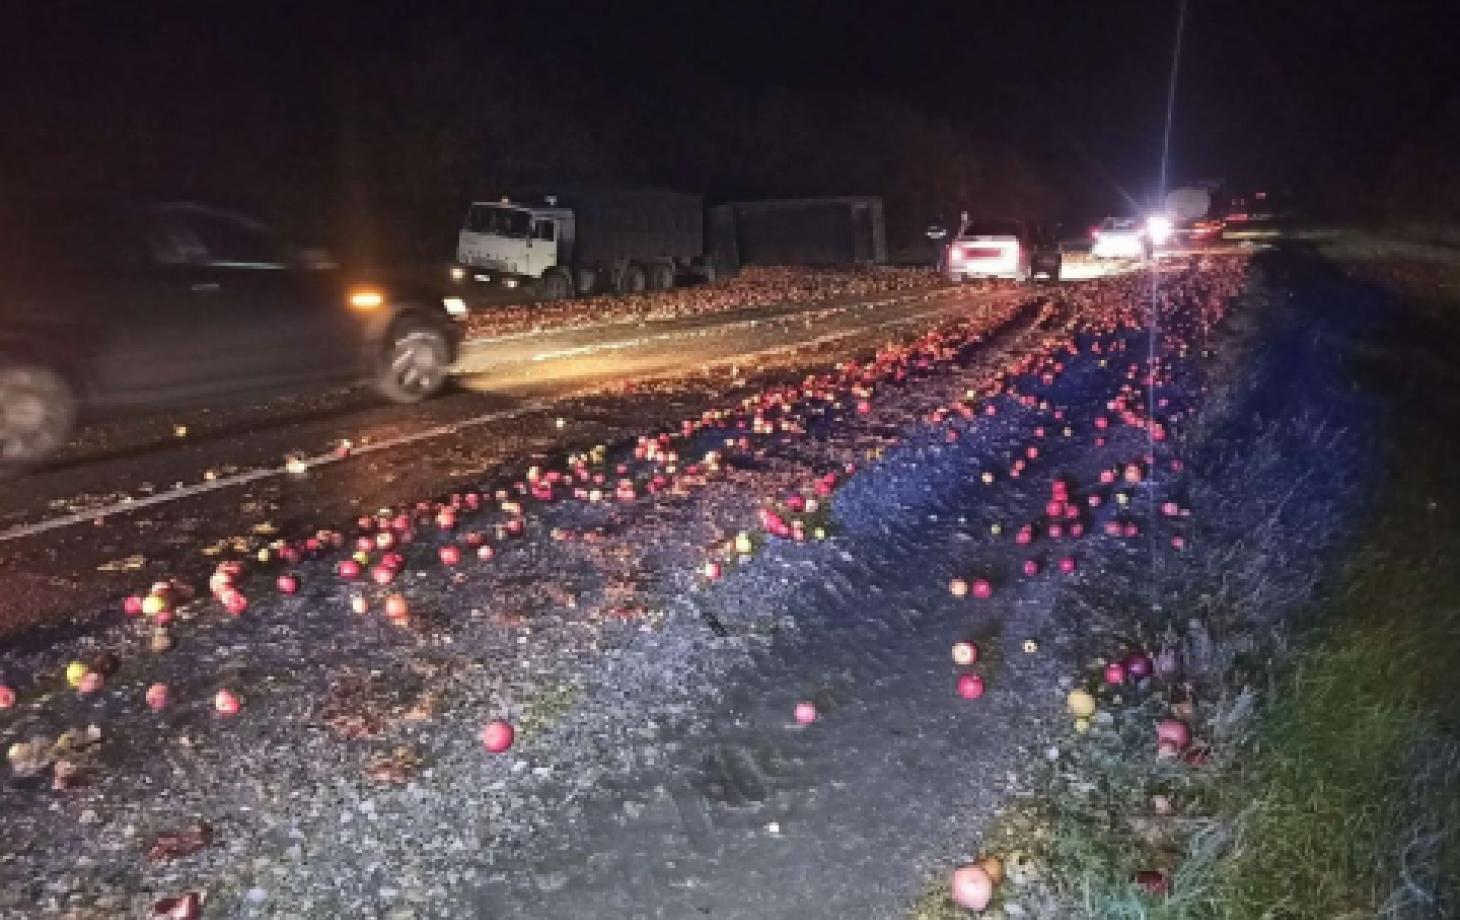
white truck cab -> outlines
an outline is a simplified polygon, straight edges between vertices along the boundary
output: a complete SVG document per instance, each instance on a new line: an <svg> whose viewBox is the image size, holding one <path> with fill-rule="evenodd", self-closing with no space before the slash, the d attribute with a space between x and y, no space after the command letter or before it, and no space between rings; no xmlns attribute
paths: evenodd
<svg viewBox="0 0 1460 920"><path fill-rule="evenodd" d="M538 282L552 269L569 261L574 237L575 222L572 210L556 207L531 207L515 204L505 200L498 202L475 202L470 207L458 239L457 261L468 269L486 273L513 287L522 280Z"/></svg>
<svg viewBox="0 0 1460 920"><path fill-rule="evenodd" d="M709 277L710 269L704 246L705 214L701 197L659 189L578 189L563 198L556 194L471 203L458 236L456 278L534 287L544 299L555 300L603 290L630 295L673 288L680 278Z"/></svg>

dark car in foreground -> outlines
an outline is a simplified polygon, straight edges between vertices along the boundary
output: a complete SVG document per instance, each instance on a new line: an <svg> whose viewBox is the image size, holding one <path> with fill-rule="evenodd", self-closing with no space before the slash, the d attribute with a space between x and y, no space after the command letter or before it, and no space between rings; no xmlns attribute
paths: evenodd
<svg viewBox="0 0 1460 920"><path fill-rule="evenodd" d="M235 214L194 205L46 199L0 200L0 470L34 463L66 441L77 422L121 409L201 403L240 393L280 391L355 381L371 381L385 398L408 404L431 396L445 384L461 338L457 320L466 310L460 300L388 285L355 283L339 268L308 260L261 224Z"/></svg>

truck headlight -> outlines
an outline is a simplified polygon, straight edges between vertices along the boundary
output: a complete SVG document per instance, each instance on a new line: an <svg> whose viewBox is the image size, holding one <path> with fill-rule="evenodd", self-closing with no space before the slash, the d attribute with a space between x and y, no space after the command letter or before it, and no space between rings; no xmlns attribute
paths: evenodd
<svg viewBox="0 0 1460 920"><path fill-rule="evenodd" d="M459 297L445 297L442 302L447 313L454 317L463 317L467 315L468 311L467 305L463 299Z"/></svg>

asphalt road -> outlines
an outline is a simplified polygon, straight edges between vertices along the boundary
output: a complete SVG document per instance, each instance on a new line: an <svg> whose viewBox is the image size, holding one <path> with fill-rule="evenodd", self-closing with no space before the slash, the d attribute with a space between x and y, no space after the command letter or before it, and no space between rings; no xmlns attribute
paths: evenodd
<svg viewBox="0 0 1460 920"><path fill-rule="evenodd" d="M84 625L150 578L203 575L231 542L342 524L356 515L404 500L443 493L508 463L526 464L534 454L595 444L623 425L624 402L597 397L630 386L645 390L632 409L637 421L679 417L687 405L722 393L745 371L762 370L795 352L798 362L823 353L827 361L885 341L890 335L1028 292L971 288L885 295L850 301L785 306L658 322L608 325L472 340L465 345L454 390L420 407L387 406L362 389L333 390L262 402L115 419L91 427L44 468L0 485L0 564L8 589L0 598L0 637L43 623L67 630ZM652 382L691 375L695 386L666 388ZM305 472L288 472L289 456L303 460ZM347 457L336 452L346 440L352 445Z"/></svg>

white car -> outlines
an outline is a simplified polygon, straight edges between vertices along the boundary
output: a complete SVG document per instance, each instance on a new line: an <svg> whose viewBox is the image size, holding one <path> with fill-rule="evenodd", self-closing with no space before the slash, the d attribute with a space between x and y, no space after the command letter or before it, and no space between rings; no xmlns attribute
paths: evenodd
<svg viewBox="0 0 1460 920"><path fill-rule="evenodd" d="M965 281L975 278L1000 278L1025 281L1043 275L1051 280L1059 280L1061 271L1059 247L1049 241L1040 229L1017 220L965 220L956 235L945 247L943 259L947 276L952 282Z"/></svg>
<svg viewBox="0 0 1460 920"><path fill-rule="evenodd" d="M1139 221L1133 219L1107 218L1101 225L1092 231L1093 240L1090 254L1095 258L1106 259L1140 259L1149 258L1151 254L1150 237Z"/></svg>

